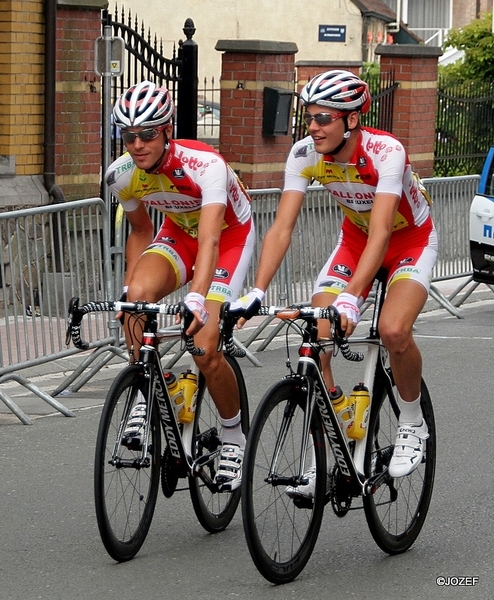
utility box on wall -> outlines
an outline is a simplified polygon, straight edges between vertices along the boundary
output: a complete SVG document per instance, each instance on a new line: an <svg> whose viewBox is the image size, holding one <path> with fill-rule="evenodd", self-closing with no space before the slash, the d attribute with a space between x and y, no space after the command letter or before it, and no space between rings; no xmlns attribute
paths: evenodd
<svg viewBox="0 0 494 600"><path fill-rule="evenodd" d="M291 131L293 104L293 92L287 89L264 87L263 102L263 121L262 136L282 136L289 135Z"/></svg>

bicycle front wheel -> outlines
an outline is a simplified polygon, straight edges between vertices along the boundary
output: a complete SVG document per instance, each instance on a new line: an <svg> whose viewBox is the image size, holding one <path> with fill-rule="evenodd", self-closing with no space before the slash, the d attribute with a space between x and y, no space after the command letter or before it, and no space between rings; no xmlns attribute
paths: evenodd
<svg viewBox="0 0 494 600"><path fill-rule="evenodd" d="M255 565L263 576L272 583L278 584L290 582L302 571L310 557L318 537L324 509L326 486L326 453L321 421L318 413L313 415L306 449L304 471L315 466L316 475L314 492L311 499L287 493L289 487L293 490L300 476L304 419L307 406L306 394L301 388L300 382L286 380L278 383L267 392L260 404L252 421L244 459L244 468L242 486L242 509L244 529L248 547Z"/></svg>
<svg viewBox="0 0 494 600"><path fill-rule="evenodd" d="M194 425L194 433L192 446L194 460L209 454L217 454L203 467L210 479L214 480L217 471L220 455L221 445L221 422L219 413L209 392L203 374L200 378ZM219 493L205 485L198 476L190 476L189 480L190 494L195 513L200 523L207 532L214 533L224 530L229 524L234 516L240 500L240 488L232 492L223 492ZM249 424L249 412L247 392L242 372L237 362L234 358L224 355L235 375L239 391L242 426L243 433L247 435Z"/></svg>
<svg viewBox="0 0 494 600"><path fill-rule="evenodd" d="M146 398L148 385L139 366L133 365L126 368L118 375L110 389L102 413L97 437L94 470L94 491L97 521L103 544L111 557L120 562L132 559L138 552L146 538L154 512L159 486L161 446L161 435L157 407L152 403L151 417L148 421L149 432L147 447L143 450L134 450L121 445L121 437L131 410L136 403Z"/></svg>
<svg viewBox="0 0 494 600"><path fill-rule="evenodd" d="M374 494L363 497L365 513L370 531L375 541L380 548L391 555L401 553L409 549L421 531L428 511L433 488L436 457L436 433L434 416L431 399L425 384L422 380L421 403L423 414L429 428L429 437L426 441L424 456L420 465L407 476L396 479L388 478ZM396 389L388 382L377 383L372 405L369 427L369 436L365 464L366 475L370 476L381 472L388 466L393 450L397 431L399 411L395 399Z"/></svg>

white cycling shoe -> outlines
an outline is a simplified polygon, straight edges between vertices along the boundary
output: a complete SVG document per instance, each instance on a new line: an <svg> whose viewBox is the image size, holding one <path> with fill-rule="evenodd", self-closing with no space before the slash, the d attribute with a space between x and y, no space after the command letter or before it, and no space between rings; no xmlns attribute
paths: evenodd
<svg viewBox="0 0 494 600"><path fill-rule="evenodd" d="M406 476L414 471L418 467L422 460L425 447L425 440L429 437L428 428L424 419L420 426L412 424L402 423L398 423L398 430L393 453L388 469L390 476L394 478L398 478Z"/></svg>

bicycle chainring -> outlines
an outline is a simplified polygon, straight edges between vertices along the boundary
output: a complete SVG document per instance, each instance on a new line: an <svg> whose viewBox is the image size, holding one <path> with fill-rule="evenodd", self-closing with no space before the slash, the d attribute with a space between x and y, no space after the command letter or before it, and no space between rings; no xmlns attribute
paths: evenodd
<svg viewBox="0 0 494 600"><path fill-rule="evenodd" d="M334 513L341 518L347 514L351 507L352 500L351 487L342 475L338 465L334 465L330 478L329 490L328 493Z"/></svg>
<svg viewBox="0 0 494 600"><path fill-rule="evenodd" d="M176 459L171 456L168 446L163 453L161 464L161 485L163 494L166 498L170 498L176 490L179 478L187 476L183 469Z"/></svg>

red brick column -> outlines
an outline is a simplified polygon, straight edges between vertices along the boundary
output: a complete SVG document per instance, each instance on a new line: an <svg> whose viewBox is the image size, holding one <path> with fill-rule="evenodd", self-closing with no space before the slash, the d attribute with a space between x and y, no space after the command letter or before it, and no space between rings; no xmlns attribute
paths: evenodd
<svg viewBox="0 0 494 600"><path fill-rule="evenodd" d="M94 53L95 41L101 34L101 7L107 3L76 0L70 2L66 0L58 4L57 11L56 67L56 114L55 169L56 181L62 190L66 200L86 198L100 195L101 136L100 78L94 72Z"/></svg>
<svg viewBox="0 0 494 600"><path fill-rule="evenodd" d="M376 55L380 55L381 72L394 71L395 81L399 83L399 88L395 91L393 111L393 134L400 139L408 151L413 168L422 177L428 177L433 175L437 92L437 80L438 58L442 53L441 48L416 45L381 45L376 48Z"/></svg>
<svg viewBox="0 0 494 600"><path fill-rule="evenodd" d="M247 188L258 189L273 187L281 187L283 183L285 162L291 145L291 135L277 136L262 136L264 86L294 91L294 56L297 51L296 44L287 42L273 42L258 40L219 40L216 45L216 50L223 52L220 95L221 111L219 145L220 152L241 177Z"/></svg>

